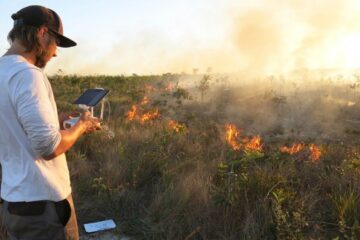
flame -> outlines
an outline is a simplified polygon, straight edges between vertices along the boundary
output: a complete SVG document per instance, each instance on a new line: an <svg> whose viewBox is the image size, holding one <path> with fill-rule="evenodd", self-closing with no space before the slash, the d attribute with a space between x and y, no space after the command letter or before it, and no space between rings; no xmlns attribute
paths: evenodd
<svg viewBox="0 0 360 240"><path fill-rule="evenodd" d="M301 143L294 143L291 147L287 147L285 146L280 149L281 152L283 153L287 153L291 155L295 154L303 150L305 146L305 144Z"/></svg>
<svg viewBox="0 0 360 240"><path fill-rule="evenodd" d="M313 161L317 161L319 160L321 156L321 152L320 148L314 145L315 144L310 144L309 147L311 153L311 157Z"/></svg>
<svg viewBox="0 0 360 240"><path fill-rule="evenodd" d="M241 144L239 143L237 139L240 134L239 130L237 128L234 124L226 124L226 140L231 147L235 150L239 150L241 148Z"/></svg>
<svg viewBox="0 0 360 240"><path fill-rule="evenodd" d="M185 129L185 125L179 123L174 120L170 120L168 124L170 128L174 130L174 131L178 133L182 130Z"/></svg>
<svg viewBox="0 0 360 240"><path fill-rule="evenodd" d="M145 105L149 103L149 100L147 96L144 96L144 97L140 104L143 105Z"/></svg>
<svg viewBox="0 0 360 240"><path fill-rule="evenodd" d="M262 149L261 139L260 136L256 136L254 137L245 144L245 149L249 151L261 151Z"/></svg>
<svg viewBox="0 0 360 240"><path fill-rule="evenodd" d="M143 124L147 121L155 119L159 117L160 115L158 110L150 111L141 115L140 113L143 111L141 108L136 105L132 105L131 110L126 113L126 119L130 121L137 119ZM148 98L146 97L144 97L143 102L142 100L141 105L145 104L148 102Z"/></svg>
<svg viewBox="0 0 360 240"><path fill-rule="evenodd" d="M155 119L159 117L160 117L159 111L157 110L153 111L151 111L144 114L140 117L140 121L142 125L143 124L147 121Z"/></svg>
<svg viewBox="0 0 360 240"><path fill-rule="evenodd" d="M280 151L284 153L287 153L292 155L297 153L301 151L305 148L305 144L301 143L296 143L291 147L286 147L286 146L281 148ZM310 156L309 156L314 162L319 160L322 154L320 148L318 147L314 144L309 144Z"/></svg>
<svg viewBox="0 0 360 240"><path fill-rule="evenodd" d="M126 117L127 120L132 121L136 118L137 111L137 107L136 105L132 105L131 110L127 112Z"/></svg>
<svg viewBox="0 0 360 240"><path fill-rule="evenodd" d="M180 126L182 125L178 124L175 120L170 120L168 126L169 124L169 127L173 129L175 132L179 132L180 130Z"/></svg>

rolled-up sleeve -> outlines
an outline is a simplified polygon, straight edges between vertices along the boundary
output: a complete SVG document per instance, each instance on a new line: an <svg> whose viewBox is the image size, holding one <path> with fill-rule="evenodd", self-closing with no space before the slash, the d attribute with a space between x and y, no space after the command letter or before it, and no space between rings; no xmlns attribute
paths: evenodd
<svg viewBox="0 0 360 240"><path fill-rule="evenodd" d="M17 73L9 83L11 101L13 102L18 118L26 134L32 148L37 155L43 157L48 156L53 153L58 146L61 140L61 136L59 126L56 110L53 107L49 95L49 91L46 86L44 80L44 74L38 69L27 69Z"/></svg>

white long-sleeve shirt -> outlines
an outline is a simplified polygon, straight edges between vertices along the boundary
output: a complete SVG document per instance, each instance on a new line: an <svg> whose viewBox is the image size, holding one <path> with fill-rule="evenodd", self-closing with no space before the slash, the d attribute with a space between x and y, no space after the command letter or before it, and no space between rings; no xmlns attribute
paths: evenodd
<svg viewBox="0 0 360 240"><path fill-rule="evenodd" d="M26 59L19 55L8 55L0 58L0 160L2 172L1 197L8 201L30 201L47 200L58 201L66 198L71 192L69 173L65 155L62 154L51 160L45 160L41 157L49 155L57 148L61 140L61 136L56 104L54 98L51 86L46 76L41 69L27 62Z"/></svg>

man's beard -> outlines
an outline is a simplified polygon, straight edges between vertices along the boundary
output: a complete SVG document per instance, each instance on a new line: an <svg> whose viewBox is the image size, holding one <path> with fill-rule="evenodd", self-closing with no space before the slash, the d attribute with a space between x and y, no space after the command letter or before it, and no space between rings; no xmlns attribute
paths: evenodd
<svg viewBox="0 0 360 240"><path fill-rule="evenodd" d="M44 68L46 66L47 62L45 58L47 55L48 57L48 51L46 50L44 50L42 51L36 55L35 60L35 61L34 65L38 67L39 68Z"/></svg>
<svg viewBox="0 0 360 240"><path fill-rule="evenodd" d="M49 60L48 58L49 54L49 50L50 42L49 40L46 44L47 45L41 48L38 52L35 57L35 61L34 65L38 67L39 68L44 68Z"/></svg>

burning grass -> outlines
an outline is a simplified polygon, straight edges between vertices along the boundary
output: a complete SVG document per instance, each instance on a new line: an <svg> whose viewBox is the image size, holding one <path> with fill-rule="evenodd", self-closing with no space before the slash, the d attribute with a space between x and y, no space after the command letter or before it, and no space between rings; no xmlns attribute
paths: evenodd
<svg viewBox="0 0 360 240"><path fill-rule="evenodd" d="M65 88L70 80L74 89L100 85L111 89L110 101L113 110L110 122L116 136L109 140L103 132L86 136L68 153L75 198L77 202L80 223L105 218L115 218L121 227L121 231L138 239L360 239L360 149L355 131L348 131L347 118L356 118L356 105L348 106L346 97L353 96L346 93L348 87L330 86L320 89L328 95L321 98L320 90L308 89L302 91L290 85L286 96L281 95L282 89L277 91L273 85L253 90L253 86L242 86L238 88L220 87L208 92L198 92L197 87L181 88L180 75L168 75L160 77L141 77L128 79L72 78L64 77L53 82L61 110L69 108L61 99L68 101L71 95L64 97L59 89ZM344 105L340 100L335 106L333 100L344 97ZM323 113L323 108L332 112Z"/></svg>

